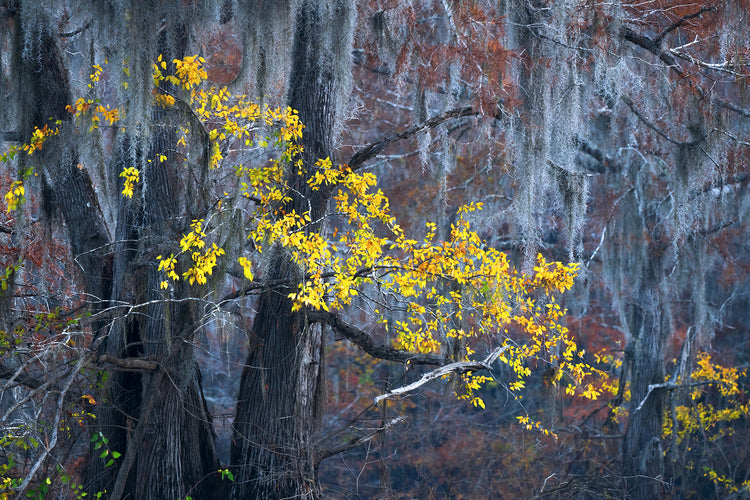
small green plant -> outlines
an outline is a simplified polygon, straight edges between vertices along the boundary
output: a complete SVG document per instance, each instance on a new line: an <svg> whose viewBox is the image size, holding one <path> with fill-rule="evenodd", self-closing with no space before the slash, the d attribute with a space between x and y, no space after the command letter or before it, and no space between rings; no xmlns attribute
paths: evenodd
<svg viewBox="0 0 750 500"><path fill-rule="evenodd" d="M44 500L46 496L49 491L51 484L51 480L48 476L40 485L35 488L32 488L26 491L26 498L32 498L38 500Z"/></svg>
<svg viewBox="0 0 750 500"><path fill-rule="evenodd" d="M227 479L232 482L234 482L234 478L233 473L227 468L223 468L225 469L219 469L219 471L221 475L221 479L223 480Z"/></svg>
<svg viewBox="0 0 750 500"><path fill-rule="evenodd" d="M91 442L94 443L94 450L102 449L99 458L104 459L109 458L105 464L106 467L113 465L115 460L121 456L121 453L110 449L108 445L108 439L99 431L92 435Z"/></svg>

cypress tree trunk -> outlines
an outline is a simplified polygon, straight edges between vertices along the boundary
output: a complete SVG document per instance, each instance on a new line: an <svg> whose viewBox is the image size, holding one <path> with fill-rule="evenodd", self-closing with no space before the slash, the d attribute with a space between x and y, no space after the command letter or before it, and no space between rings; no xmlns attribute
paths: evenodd
<svg viewBox="0 0 750 500"><path fill-rule="evenodd" d="M643 284L640 288L643 293L640 301L631 305L629 321L633 338L626 350L626 362L631 374L631 395L628 427L623 440L623 473L631 498L660 498L662 489L659 479L668 480L664 476L664 456L661 444L662 424L666 400L664 390L653 390L649 393L649 385L663 383L665 379L664 363L663 359L666 340L669 332L669 327L665 312L659 306L658 285L651 275L643 277ZM654 269L648 269L647 273L653 273Z"/></svg>
<svg viewBox="0 0 750 500"><path fill-rule="evenodd" d="M628 425L623 441L622 475L631 498L660 498L663 491L661 481L669 481L664 475L664 455L661 443L662 424L667 396L663 390L649 390L650 385L663 383L665 379L664 353L670 333L669 285L665 286L665 270L669 265L669 246L656 211L646 212L639 210L638 199L642 197L645 189L640 180L636 190L623 199L623 218L631 218L630 222L621 222L624 232L619 241L635 242L630 253L641 256L631 261L621 261L619 265L625 267L629 263L635 265L624 272L632 276L634 282L624 309L624 317L629 339L626 349L623 369L630 373L630 401ZM632 164L629 172L635 177L640 164Z"/></svg>
<svg viewBox="0 0 750 500"><path fill-rule="evenodd" d="M100 351L121 358L137 355L152 356L159 361L159 369L153 373L114 372L104 382L104 398L97 407L96 429L108 439L107 449L123 454L113 466L105 466L111 456L99 459L100 450L92 451L87 488L90 494L107 491L106 497L151 499L182 498L189 494L196 498L224 498L216 484L219 463L191 343L198 313L190 302L170 300L160 292L156 255L167 245L174 245L196 209L183 200L191 200L199 187L179 179L193 179L178 170L185 168L179 160L151 163L152 167L143 172L145 190L140 207L135 200L118 200L118 225L113 242L103 219L96 192L85 169L79 168L75 136L65 127L70 118L64 107L72 102L69 82L53 30L35 28L33 48L24 54L24 41L30 37L16 14L13 60L18 83L19 108L25 111L20 124L21 140L29 141L34 129L61 120L61 135L49 138L34 157L44 185L44 206L48 214L59 214L67 227L72 253L81 270L81 288L91 299L94 312L103 310L106 306L146 304L135 309L138 314L119 317L111 323L94 323L95 338L105 337ZM150 158L174 146L175 131L166 127L153 136ZM175 288L172 299L188 297L186 286ZM110 175L117 176L128 156L123 154ZM168 122L168 117L158 116L159 120Z"/></svg>
<svg viewBox="0 0 750 500"><path fill-rule="evenodd" d="M183 498L188 495L194 498L224 498L217 472L220 466L215 448L211 419L206 407L192 344L200 317L196 303L185 299L191 295L188 286L183 281L175 283L169 292L161 292L157 255L170 252L198 209L186 205L189 201L203 198L194 194L201 188L183 180L197 177L185 174L185 167L177 158L161 162L156 160L161 153L174 150L175 129L168 125L171 118L167 112L158 111L154 119L164 125L152 136L148 158L152 159L143 170L142 205L127 199L120 200L114 272L113 304L146 304L130 317L117 319L106 342L106 353L117 357L144 356L159 360L159 367L156 372L112 374L107 384L107 393L112 395L111 406L104 408L97 420L103 433L114 436L124 455L117 468L111 471L100 461L92 465L90 477L95 480L90 486L91 492L107 490L113 498ZM122 147L120 160L129 166L133 160L126 140ZM119 173L123 164L114 170ZM98 477L109 479L104 483Z"/></svg>
<svg viewBox="0 0 750 500"><path fill-rule="evenodd" d="M314 436L319 424L323 385L322 334L319 326L306 324L304 311L293 313L287 295L296 289L303 276L283 249L275 248L270 254L269 271L265 277L269 282L284 280L286 288L270 290L260 297L250 339L251 347L242 376L234 427L232 462L237 468L232 494L233 499L316 498L320 496L317 474ZM337 73L336 62L349 57L352 8L347 1L322 2L305 0L297 8L288 104L297 110L305 127L302 140L304 168L311 173L316 159L332 157L337 103L343 91L340 80L348 75ZM325 211L330 193L310 190L304 177L292 168L287 174L293 200L284 208L300 214L309 211L313 222ZM343 64L345 73L350 71L348 64Z"/></svg>

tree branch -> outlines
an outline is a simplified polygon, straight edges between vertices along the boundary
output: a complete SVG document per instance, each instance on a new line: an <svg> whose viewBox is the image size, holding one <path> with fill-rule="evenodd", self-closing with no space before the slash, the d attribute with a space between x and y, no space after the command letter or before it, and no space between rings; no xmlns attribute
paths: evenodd
<svg viewBox="0 0 750 500"><path fill-rule="evenodd" d="M16 383L27 387L31 389L38 389L44 385L44 382L36 378L33 378L16 370L11 369L0 362L0 379L5 379L9 381L8 384L15 382ZM6 390L10 387L6 383L2 390Z"/></svg>
<svg viewBox="0 0 750 500"><path fill-rule="evenodd" d="M684 77L684 71L672 54L661 49L660 39L659 41L637 33L628 27L625 26L621 28L620 35L626 40L645 49L655 55L679 76Z"/></svg>
<svg viewBox="0 0 750 500"><path fill-rule="evenodd" d="M417 365L432 365L443 366L448 364L450 359L440 355L424 353L416 353L375 343L371 336L362 330L341 320L340 316L324 311L308 311L308 322L322 322L328 325L338 334L354 343L374 358Z"/></svg>
<svg viewBox="0 0 750 500"><path fill-rule="evenodd" d="M370 144L361 149L352 156L348 163L349 168L354 171L361 167L368 160L376 156L391 144L410 137L422 131L434 128L447 121L456 118L479 115L480 113L471 107L463 107L450 110L435 116L425 121L410 127L404 131L390 136L376 142Z"/></svg>
<svg viewBox="0 0 750 500"><path fill-rule="evenodd" d="M649 384L647 393L633 412L634 414L640 411L653 391L658 389L675 390L675 389L688 388L706 385L717 384L717 381L699 381L686 384L679 384L672 382L668 382L656 384Z"/></svg>
<svg viewBox="0 0 750 500"><path fill-rule="evenodd" d="M102 354L96 359L97 364L102 365L106 364L111 365L124 371L154 371L159 368L159 363L149 358L120 358L107 354Z"/></svg>
<svg viewBox="0 0 750 500"><path fill-rule="evenodd" d="M619 34L626 40L634 44L647 50L656 56L681 78L686 76L684 69L678 63L671 51L662 50L660 37L653 39L644 35L638 34L628 27L622 27ZM735 112L746 118L750 117L750 110L741 107L719 98L713 98L711 103ZM703 99L708 93L703 89L694 85L693 87Z"/></svg>
<svg viewBox="0 0 750 500"><path fill-rule="evenodd" d="M713 105L714 104L724 108L735 112L746 118L750 118L750 110L741 107L727 101L720 99L716 98L712 100Z"/></svg>
<svg viewBox="0 0 750 500"><path fill-rule="evenodd" d="M88 29L92 24L92 20L89 20L86 24L79 28L75 30L68 32L61 32L57 35L62 38L69 38L74 36Z"/></svg>
<svg viewBox="0 0 750 500"><path fill-rule="evenodd" d="M370 441L378 435L385 432L406 420L406 417L401 416L393 418L386 422L384 422L378 427L372 430L372 432L368 434L354 438L334 448L326 449L322 452L315 462L319 463L326 459L359 446Z"/></svg>
<svg viewBox="0 0 750 500"><path fill-rule="evenodd" d="M64 407L64 399L78 373L85 367L89 359L89 355L81 357L77 362L74 368L68 376L64 383L57 400L56 411L51 425L52 431L51 437L48 443L45 443L41 454L28 473L21 484L16 489L16 500L20 500L26 489L29 485L37 471L57 444L59 425Z"/></svg>
<svg viewBox="0 0 750 500"><path fill-rule="evenodd" d="M693 141L685 142L680 141L673 138L654 124L636 108L632 100L628 96L623 94L621 97L623 101L639 119L643 123L649 128L673 144L680 146L696 146L705 140L705 136L699 139Z"/></svg>
<svg viewBox="0 0 750 500"><path fill-rule="evenodd" d="M699 17L706 12L715 12L716 8L713 4L708 6L704 6L700 9L694 13L683 16L674 23L661 32L654 40L655 44L660 44L664 37L668 34L681 26L689 20Z"/></svg>
<svg viewBox="0 0 750 500"><path fill-rule="evenodd" d="M423 374L420 379L412 383L390 391L375 398L374 403L376 406L382 400L410 392L431 381L452 373L460 373L473 372L481 370L491 370L492 363L506 350L511 346L501 346L496 349L482 361L464 361L451 363L440 367L430 372Z"/></svg>

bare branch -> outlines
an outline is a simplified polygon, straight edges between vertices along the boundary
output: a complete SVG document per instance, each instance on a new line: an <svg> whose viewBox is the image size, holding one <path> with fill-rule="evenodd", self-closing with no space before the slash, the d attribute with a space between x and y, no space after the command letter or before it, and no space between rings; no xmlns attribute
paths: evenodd
<svg viewBox="0 0 750 500"><path fill-rule="evenodd" d="M661 32L654 40L655 43L659 45L666 35L683 25L686 22L697 17L700 17L703 13L708 12L715 12L717 8L713 5L704 6L694 13L683 16L674 23Z"/></svg>
<svg viewBox="0 0 750 500"><path fill-rule="evenodd" d="M623 27L620 32L621 36L626 40L645 49L655 55L681 78L686 76L684 69L678 63L672 52L663 50L661 46L661 40L653 39L635 32L631 29L627 27ZM746 118L750 117L750 110L745 109L722 99L713 98L711 103L720 106L735 112ZM707 91L695 85L691 85L699 94L703 99L708 95ZM716 66L709 69L719 69Z"/></svg>
<svg viewBox="0 0 750 500"><path fill-rule="evenodd" d="M688 384L679 384L672 382L668 382L656 384L649 384L647 393L633 412L634 414L640 411L646 402L651 393L655 390L660 389L672 390L714 384L718 383L715 381L701 381L697 382L693 382Z"/></svg>
<svg viewBox="0 0 750 500"><path fill-rule="evenodd" d="M737 113L746 118L750 118L750 110L746 109L724 100L716 98L711 102L716 105L717 105L734 112Z"/></svg>
<svg viewBox="0 0 750 500"><path fill-rule="evenodd" d="M44 448L41 454L21 484L16 490L17 491L16 500L20 500L24 492L29 485L37 471L44 462L51 451L57 444L59 424L64 406L65 397L77 375L87 364L91 355L81 356L75 367L68 376L58 397L56 410L54 418L51 424L52 432L51 438Z"/></svg>
<svg viewBox="0 0 750 500"><path fill-rule="evenodd" d="M370 441L378 435L385 432L406 420L406 417L400 416L383 423L368 434L354 438L334 448L326 449L321 453L317 460L318 463L326 459L359 446Z"/></svg>
<svg viewBox="0 0 750 500"><path fill-rule="evenodd" d="M424 374L420 379L412 383L390 391L375 398L374 403L376 406L382 400L410 392L431 381L452 373L458 373L475 372L481 370L491 370L492 363L506 350L511 346L500 346L482 361L464 361L451 363Z"/></svg>
<svg viewBox="0 0 750 500"><path fill-rule="evenodd" d="M435 116L421 123L412 126L402 132L392 135L381 140L370 144L361 149L352 156L348 163L349 168L353 170L358 170L368 160L376 156L387 147L392 144L410 137L420 132L437 127L439 125L449 120L469 116L478 116L480 113L471 107L463 107L450 110Z"/></svg>
<svg viewBox="0 0 750 500"><path fill-rule="evenodd" d="M120 358L107 354L103 354L96 359L97 364L104 365L106 364L111 365L124 371L154 371L159 368L159 363L150 358Z"/></svg>
<svg viewBox="0 0 750 500"><path fill-rule="evenodd" d="M57 35L62 38L69 38L74 36L88 29L92 24L92 20L89 20L86 24L79 28L75 30L68 32L61 32Z"/></svg>
<svg viewBox="0 0 750 500"><path fill-rule="evenodd" d="M0 364L0 379L5 379L9 381L2 387L3 391L7 390L10 386L8 385L16 381L17 384L25 386L31 389L38 389L46 383L36 378L31 377L21 372L24 367L20 367L18 370L14 370L1 363Z"/></svg>
<svg viewBox="0 0 750 500"><path fill-rule="evenodd" d="M623 101L639 119L643 123L649 128L673 144L681 146L694 146L700 144L705 138L705 136L699 139L692 141L684 142L673 138L654 124L637 109L631 98L623 94L621 97Z"/></svg>
<svg viewBox="0 0 750 500"><path fill-rule="evenodd" d="M628 27L625 26L621 28L620 35L626 40L645 49L655 55L679 76L684 77L684 71L672 54L661 49L661 44L655 40L643 35L637 33Z"/></svg>

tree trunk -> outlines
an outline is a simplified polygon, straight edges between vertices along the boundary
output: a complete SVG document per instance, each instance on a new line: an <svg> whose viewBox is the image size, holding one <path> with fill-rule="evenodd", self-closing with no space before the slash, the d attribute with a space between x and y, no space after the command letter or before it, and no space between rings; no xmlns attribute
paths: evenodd
<svg viewBox="0 0 750 500"><path fill-rule="evenodd" d="M142 163L143 194L119 201L116 252L114 263L113 304L142 304L135 315L116 320L106 342L107 353L117 357L146 356L159 360L160 366L156 372L139 374L127 373L115 374L107 383L107 393L113 396L112 407L104 409L97 420L103 434L116 436L117 450L124 454L118 469L109 473L102 463L92 468L110 480L109 485L98 480L90 491L107 489L112 498L183 498L189 495L195 498L224 498L218 474L220 465L216 453L211 419L206 406L192 344L200 317L196 302L188 300L190 293L187 283L177 281L169 291L161 292L157 254L169 254L200 208L188 204L205 198L194 195L200 187L190 183L189 179L200 179L200 175L192 175L178 158L169 158L163 162L157 160L160 154L175 150L176 128L168 126L171 112L156 111L154 119L164 126L154 133L147 158L153 161ZM123 144L114 174L134 162L127 139Z"/></svg>
<svg viewBox="0 0 750 500"><path fill-rule="evenodd" d="M630 498L658 498L662 496L662 481L669 481L665 478L664 457L661 439L663 419L666 401L665 391L659 389L649 390L650 385L663 383L665 379L665 367L664 360L666 343L670 333L668 298L663 296L664 258L668 251L654 214L641 219L643 230L639 237L648 236L648 241L642 243L642 251L636 246L636 252L643 251L644 258L636 286L625 311L628 331L630 339L625 354L625 368L630 373L631 391L628 425L623 441L623 457L622 472Z"/></svg>
<svg viewBox="0 0 750 500"><path fill-rule="evenodd" d="M152 162L146 172L141 207L136 200L119 200L116 240L112 242L102 217L97 194L85 169L79 168L75 137L66 125L70 118L64 107L72 101L69 80L52 30L38 28L31 36L33 48L24 54L24 40L30 38L18 15L15 20L14 68L20 83L18 90L19 109L26 110L19 127L24 140L31 138L34 128L62 121L60 136L50 137L34 158L44 184L44 206L48 214L60 214L67 228L73 256L81 269L81 288L91 299L94 313L110 306L149 304L110 323L100 322L94 325L95 337L106 336L101 351L119 357L150 354L161 361L158 373L115 372L102 382L106 390L97 408L96 429L108 439L107 447L92 451L87 488L90 494L106 491L112 497L153 499L182 498L189 494L197 498L223 498L216 486L219 464L214 445L211 422L202 393L199 374L191 343L197 321L195 307L188 302L169 301L160 291L156 257L161 246L175 245L192 212L184 200L192 200L197 187L177 180L191 177L178 170L185 168L178 159L166 163ZM151 158L175 145L174 130L161 130L153 137ZM114 465L105 466L110 457L97 458L105 448L123 455ZM176 287L172 298L188 297L187 286ZM117 177L123 165L117 160L110 175ZM130 160L126 151L119 160Z"/></svg>
<svg viewBox="0 0 750 500"><path fill-rule="evenodd" d="M269 271L265 277L269 282L282 280L288 284L285 288L270 290L260 297L250 339L251 347L242 376L234 427L232 462L237 468L232 495L233 499L316 498L320 496L317 474L314 436L319 424L323 385L322 334L320 326L306 324L304 311L293 313L287 295L296 289L303 276L284 249L276 248L270 254ZM342 74L336 62L349 57L352 8L347 1L321 2L310 0L301 2L297 9L288 104L297 110L305 127L302 140L304 166L308 172L313 171L315 160L331 156L335 129L337 101L343 91L340 81L350 70L347 62ZM302 176L293 168L287 174L293 200L284 208L300 214L309 211L313 222L325 212L330 193L322 191L312 192L306 182L307 176Z"/></svg>
<svg viewBox="0 0 750 500"><path fill-rule="evenodd" d="M660 481L664 479L664 456L661 444L662 424L666 400L663 390L653 390L649 392L649 385L663 383L665 378L663 357L668 324L657 306L653 302L644 304L633 304L631 313L633 330L633 338L626 351L626 357L631 375L631 399L628 426L623 442L623 475L626 481L630 498L660 498L662 489ZM658 301L653 290L644 296L645 301Z"/></svg>

